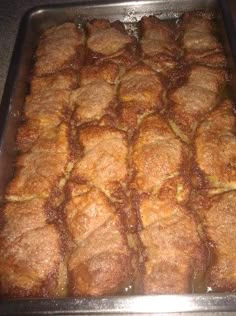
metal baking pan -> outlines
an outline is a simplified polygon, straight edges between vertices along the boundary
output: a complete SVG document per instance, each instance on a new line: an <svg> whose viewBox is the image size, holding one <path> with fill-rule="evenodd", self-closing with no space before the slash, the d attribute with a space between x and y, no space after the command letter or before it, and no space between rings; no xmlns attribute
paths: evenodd
<svg viewBox="0 0 236 316"><path fill-rule="evenodd" d="M236 34L232 14L229 10L229 2L234 0L183 0L157 0L127 1L117 0L110 2L104 0L95 2L80 2L76 4L49 5L35 8L26 13L22 20L16 42L0 109L0 196L3 196L6 184L12 176L15 153L15 139L16 131L19 125L25 97L27 93L30 72L34 51L41 33L49 27L68 21L80 22L94 17L99 18L105 17L112 21L119 20L126 23L135 22L145 15L150 15L154 14L163 19L176 18L183 12L198 9L206 9L210 8L216 10L219 16L219 23L222 23L222 35L231 73L231 79L232 91L236 91L236 68L235 64L236 54ZM187 312L196 315L200 312L204 312L210 315L215 315L215 312L232 312L236 315L236 294L222 293L214 294L165 295L127 296L118 296L98 298L33 299L12 299L0 300L0 315L57 315L120 314L167 314Z"/></svg>

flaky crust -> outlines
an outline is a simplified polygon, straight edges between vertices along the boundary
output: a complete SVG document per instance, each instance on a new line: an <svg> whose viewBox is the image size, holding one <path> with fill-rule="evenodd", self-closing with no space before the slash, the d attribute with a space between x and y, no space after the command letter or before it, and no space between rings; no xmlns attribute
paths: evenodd
<svg viewBox="0 0 236 316"><path fill-rule="evenodd" d="M235 226L236 222L236 213L235 209L236 201L236 191L231 191L226 193L216 195L211 197L207 194L202 196L200 192L196 194L195 198L192 202L192 205L199 214L201 218L203 228L206 233L211 253L210 265L207 272L206 280L206 284L208 291L219 292L228 292L226 291L235 292L236 290L236 268L235 264L236 260L236 256L234 251L236 240Z"/></svg>
<svg viewBox="0 0 236 316"><path fill-rule="evenodd" d="M140 22L141 28L141 37L140 44L143 62L159 73L160 73L166 76L169 76L175 68L177 64L177 60L181 53L181 51L176 40L176 27L168 21L162 21L153 15L149 17L143 17Z"/></svg>
<svg viewBox="0 0 236 316"><path fill-rule="evenodd" d="M81 86L83 86L99 80L103 80L110 84L115 84L118 78L118 77L120 70L118 65L112 62L107 61L103 61L105 62L102 62L97 65L91 65L85 66L80 70L79 81Z"/></svg>
<svg viewBox="0 0 236 316"><path fill-rule="evenodd" d="M110 24L108 20L92 20L91 22L87 23L87 27L89 32L89 37L87 41L87 45L89 49L96 53L107 56L112 55L124 49L126 45L132 43L132 38L126 33L121 24L117 27L117 24Z"/></svg>
<svg viewBox="0 0 236 316"><path fill-rule="evenodd" d="M124 285L129 282L132 273L131 258L131 253L128 246L125 231L114 206L100 190L86 186L75 185L71 184L70 191L71 197L65 207L67 225L72 238L76 244L76 248L71 255L68 262L70 289L72 295L94 296L98 296L115 293L121 290Z"/></svg>
<svg viewBox="0 0 236 316"><path fill-rule="evenodd" d="M145 269L143 281L143 293L150 294L190 293L197 290L197 284L202 281L206 265L205 260L206 256L204 245L198 234L196 221L192 215L185 209L171 200L162 200L154 195L150 197L145 197L140 199L140 214L143 227L141 234L141 239L145 249L146 260L145 263Z"/></svg>
<svg viewBox="0 0 236 316"><path fill-rule="evenodd" d="M204 119L205 115L218 105L220 95L225 83L225 70L214 69L203 66L193 66L190 70L187 81L184 85L172 91L170 91L169 96L171 102L169 112L169 121L172 127L176 131L177 135L187 142L191 142L195 134L196 129L199 123Z"/></svg>
<svg viewBox="0 0 236 316"><path fill-rule="evenodd" d="M163 94L164 90L164 86L159 76L149 67L141 63L130 69L121 77L120 84L118 88L118 96L120 104L117 109L118 119L118 123L121 128L127 131L132 134L134 130L138 127L143 118L147 115L156 111L163 111L164 109Z"/></svg>
<svg viewBox="0 0 236 316"><path fill-rule="evenodd" d="M128 67L136 63L136 42L135 38L127 34L123 24L121 22L117 21L111 23L105 19L94 19L87 23L86 26L88 32L87 47L87 59L86 57L88 63L95 63L97 64L104 61L111 61L119 65L124 67Z"/></svg>
<svg viewBox="0 0 236 316"><path fill-rule="evenodd" d="M32 119L39 122L39 125L55 126L62 122L67 117L70 112L69 103L69 95L70 95L69 91L57 90L56 91L50 90L45 90L41 94L31 95L27 96L25 105L25 109L24 113L26 118L32 120Z"/></svg>
<svg viewBox="0 0 236 316"><path fill-rule="evenodd" d="M158 19L158 18L154 16L144 17L141 20L141 31L142 37L140 42L143 54L151 56L158 54L163 54L174 57L178 51L177 43L175 43L175 31L173 25L166 21L162 21Z"/></svg>
<svg viewBox="0 0 236 316"><path fill-rule="evenodd" d="M119 217L116 214L106 221L99 229L94 231L88 238L81 242L76 251L70 256L68 269L71 285L71 292L73 295L90 296L98 296L117 293L128 283L132 272L131 267L131 254L127 242Z"/></svg>
<svg viewBox="0 0 236 316"><path fill-rule="evenodd" d="M201 170L203 171L207 178L209 187L214 190L228 190L236 189L236 137L235 135L236 129L235 113L234 115L232 104L229 100L225 100L217 109L210 113L204 122L198 128L195 142L196 150L196 160Z"/></svg>
<svg viewBox="0 0 236 316"><path fill-rule="evenodd" d="M185 51L185 59L190 63L197 63L215 67L224 66L226 65L226 59L223 50L222 46L215 35L216 31L214 29L213 17L209 14L200 12L194 13L185 13L182 17L182 19L180 27L182 35L182 44Z"/></svg>
<svg viewBox="0 0 236 316"><path fill-rule="evenodd" d="M146 105L147 109L152 109L161 108L162 104L161 95L162 97L162 83L159 77L148 67L144 65L140 64L132 68L128 71L125 74L121 79L121 83L119 89L118 95L121 102L130 102L134 101L142 103Z"/></svg>
<svg viewBox="0 0 236 316"><path fill-rule="evenodd" d="M66 129L65 124L68 122L72 112L72 106L69 101L70 89L77 87L77 79L75 73L69 70L66 70L59 73L45 76L46 77L33 77L31 83L30 94L26 97L24 113L24 117L25 119L19 128L17 133L17 137L16 141L18 149L23 151L27 151L40 139L41 145L45 140L46 135L49 134L52 140L52 135L58 132L60 136L62 131ZM54 138L56 145L58 141ZM46 140L47 144L48 140Z"/></svg>
<svg viewBox="0 0 236 316"><path fill-rule="evenodd" d="M84 127L79 130L79 142L83 149L83 156L76 162L71 176L79 181L81 181L89 183L95 186L110 196L116 193L116 191L120 189L125 181L128 173L127 164L128 144L124 133L116 129L105 127L91 126L93 127Z"/></svg>
<svg viewBox="0 0 236 316"><path fill-rule="evenodd" d="M36 51L36 61L34 71L37 76L42 75L49 74L68 68L78 68L81 63L82 63L83 51L84 35L82 30L77 29L74 23L64 23L64 24L57 26L51 28L44 32L40 39L38 47Z"/></svg>
<svg viewBox="0 0 236 316"><path fill-rule="evenodd" d="M34 76L32 78L30 84L30 93L34 95L37 94L41 94L46 90L52 91L63 90L70 90L76 88L77 84L77 78L76 73L72 70L66 69L68 70L64 70L57 73L53 73L42 77Z"/></svg>
<svg viewBox="0 0 236 316"><path fill-rule="evenodd" d="M160 116L160 115L156 114L144 118L140 126L138 134L133 146L131 155L135 173L133 181L133 185L139 193L143 193L142 192L155 194L157 193L166 186L171 186L172 179L173 181L172 185L176 186L175 193L177 198L182 199L182 196L188 196L187 189L184 184L181 173L182 164L184 159L184 154L185 148L181 141L175 135L166 121ZM186 190L186 193L182 192Z"/></svg>
<svg viewBox="0 0 236 316"><path fill-rule="evenodd" d="M38 197L41 198L47 198L51 196L55 191L56 194L57 185L59 184L59 180L64 177L68 160L68 155L65 153L54 153L56 154L39 153L29 153L21 155L17 160L16 164L16 168L15 175L12 181L10 182L6 191L6 199L12 201L19 201L26 200Z"/></svg>
<svg viewBox="0 0 236 316"><path fill-rule="evenodd" d="M31 230L39 228L45 226L47 221L45 199L36 199L31 200L22 202L11 203L11 202L7 203L1 210L1 214L4 225L0 235L1 245L5 247L12 244L15 240L25 233Z"/></svg>
<svg viewBox="0 0 236 316"><path fill-rule="evenodd" d="M66 176L67 166L71 158L70 147L68 135L68 127L65 123L53 128L44 130L41 134L36 137L32 137L28 139L25 136L29 135L32 131L30 130L31 126L25 125L25 134L21 134L22 138L18 133L18 144L21 150L26 152L18 156L16 163L15 176L9 184L6 191L6 198L11 201L23 201L38 197L39 198L46 198L50 197L52 193L56 194L60 186L59 180Z"/></svg>
<svg viewBox="0 0 236 316"><path fill-rule="evenodd" d="M49 225L43 227L25 232L21 237L15 239L11 247L1 247L0 270L0 289L1 295L14 297L39 296L44 297L51 296L55 296L57 292L58 278L60 265L62 260L60 252L60 244L59 237L54 227Z"/></svg>
<svg viewBox="0 0 236 316"><path fill-rule="evenodd" d="M17 142L17 148L23 152L26 152L30 150L36 152L55 152L62 153L69 152L69 146L68 139L69 135L68 124L62 123L57 126L50 128L41 128L41 131L38 127L37 124L35 125L33 120L29 120L20 126L18 130L16 144Z"/></svg>
<svg viewBox="0 0 236 316"><path fill-rule="evenodd" d="M185 14L177 21L163 21L154 16L142 18L136 29L118 21L113 22L103 19L94 19L78 27L71 23L54 26L41 35L35 57L35 64L30 77L29 94L26 98L22 123L18 131L16 141L18 154L15 160L14 176L7 187L0 215L0 295L16 297L100 296L128 294L165 294L213 291L235 291L235 234L233 229L235 222L235 191L227 192L235 189L235 121L230 100L218 106L228 92L223 89L227 79L224 53L216 37L213 18L205 13L194 12ZM129 34L136 34L139 40Z"/></svg>
<svg viewBox="0 0 236 316"><path fill-rule="evenodd" d="M95 81L72 92L70 101L75 109L74 116L75 121L80 124L83 123L95 120L99 120L107 113L110 108L111 111L115 103L115 90L113 86L109 84L105 81L99 80L100 81Z"/></svg>
<svg viewBox="0 0 236 316"><path fill-rule="evenodd" d="M65 212L66 210L66 216L67 226L72 237L75 242L79 243L89 237L92 232L99 229L110 217L114 215L116 211L114 207L109 201L106 196L102 192L95 188L87 187L85 192L80 192L81 190L78 185L73 187L73 194L71 199L66 205ZM85 188L82 189L85 190Z"/></svg>

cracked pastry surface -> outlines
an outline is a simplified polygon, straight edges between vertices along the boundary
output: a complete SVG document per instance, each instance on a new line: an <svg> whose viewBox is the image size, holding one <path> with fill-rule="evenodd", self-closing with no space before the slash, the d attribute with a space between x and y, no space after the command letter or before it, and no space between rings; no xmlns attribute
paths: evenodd
<svg viewBox="0 0 236 316"><path fill-rule="evenodd" d="M222 46L216 36L215 33L213 17L207 13L197 12L195 13L185 13L182 18L182 22L180 27L182 34L182 41L183 47L185 51L185 58L188 62L193 63L198 63L207 65L215 67L226 66L226 61Z"/></svg>
<svg viewBox="0 0 236 316"><path fill-rule="evenodd" d="M16 168L15 175L11 182L10 182L6 191L6 198L10 200L19 200L30 199L36 197L49 197L60 178L64 176L66 172L66 166L70 159L70 152L68 136L68 127L64 123L59 126L50 130L46 130L44 134L42 133L38 138L34 140L34 143L30 140L31 149L25 153L20 154L16 161ZM28 149L29 143L21 142L22 148L24 149Z"/></svg>
<svg viewBox="0 0 236 316"><path fill-rule="evenodd" d="M92 20L91 22L87 23L87 27L89 32L89 37L87 41L87 46L93 51L100 54L107 56L112 55L118 52L124 48L127 44L132 43L132 38L127 34L126 34L122 24L116 25L118 24L112 24L107 20Z"/></svg>
<svg viewBox="0 0 236 316"><path fill-rule="evenodd" d="M206 284L209 290L213 292L228 292L226 291L235 292L236 290L236 256L235 252L236 236L235 228L236 220L236 212L235 208L236 202L236 191L232 191L221 194L218 194L211 197L207 196L200 200L198 195L192 206L199 212L201 219L203 228L206 233L212 254L213 258L207 271L206 280Z"/></svg>
<svg viewBox="0 0 236 316"><path fill-rule="evenodd" d="M64 24L57 26L51 28L44 32L41 38L40 38L38 47L36 51L36 61L34 71L37 76L53 73L64 69L71 68L78 68L82 61L82 48L84 41L84 34L82 30L78 29L74 23L64 23Z"/></svg>
<svg viewBox="0 0 236 316"><path fill-rule="evenodd" d="M0 219L0 295L5 296L27 297L100 296L109 295L195 293L206 291L206 285L214 291L235 291L235 256L232 250L235 244L235 235L233 228L235 221L235 191L225 192L235 188L235 121L230 100L218 106L225 95L223 88L227 79L224 55L213 26L214 22L211 16L196 12L184 14L178 24L153 17L143 17L138 25L140 31L138 41L133 37L126 25L118 21L113 22L103 19L93 19L79 30L72 22L51 28L41 36L24 111L24 120L17 133L17 147L20 151L17 157L15 174L8 186Z"/></svg>
<svg viewBox="0 0 236 316"><path fill-rule="evenodd" d="M74 113L74 118L78 123L82 123L94 120L98 120L102 118L102 116L106 114L107 110L114 105L115 91L114 87L105 81L99 80L83 86L76 90L72 92L70 102L72 102L76 109Z"/></svg>
<svg viewBox="0 0 236 316"><path fill-rule="evenodd" d="M136 63L137 58L136 53L136 39L132 36L128 35L123 24L119 21L115 21L111 23L105 19L94 19L87 23L86 26L88 32L87 47L87 62L92 63L98 64L102 62L107 61L113 62L125 68L129 67Z"/></svg>
<svg viewBox="0 0 236 316"><path fill-rule="evenodd" d="M114 194L122 185L125 181L128 174L127 163L128 146L125 133L113 128L94 126L90 127L80 128L78 140L83 149L83 156L76 162L72 173L72 177L81 181L87 182L95 186L105 192L110 196Z"/></svg>
<svg viewBox="0 0 236 316"><path fill-rule="evenodd" d="M16 168L15 175L11 182L10 182L6 191L6 200L17 201L26 200L37 197L46 198L50 196L56 189L59 184L59 180L65 175L67 162L68 162L68 153L50 153L50 154L43 152L31 152L29 153L23 154L17 159L16 164Z"/></svg>
<svg viewBox="0 0 236 316"><path fill-rule="evenodd" d="M118 96L120 104L118 108L118 116L119 122L122 128L133 131L138 125L140 121L144 116L157 110L161 111L164 107L163 99L163 95L164 87L161 80L151 68L143 64L138 64L127 71L124 76L122 76L118 90Z"/></svg>
<svg viewBox="0 0 236 316"><path fill-rule="evenodd" d="M159 108L162 104L161 100L161 96L163 88L161 81L157 75L150 68L146 66L141 64L131 68L125 74L121 79L121 81L118 94L119 94L119 98L121 102L131 102L133 101L143 103L146 105L147 109Z"/></svg>
<svg viewBox="0 0 236 316"><path fill-rule="evenodd" d="M55 229L52 225L46 225L43 227L25 232L21 237L15 239L11 247L1 247L0 272L0 279L1 285L0 287L1 295L10 295L14 297L21 296L39 296L44 297L56 295L57 291L59 272L60 265L62 261L60 250L60 243L59 236Z"/></svg>
<svg viewBox="0 0 236 316"><path fill-rule="evenodd" d="M207 178L209 187L215 191L220 190L226 191L229 190L236 189L236 126L235 115L233 111L232 101L226 100L216 109L208 115L205 121L198 128L195 142L196 152L196 160L201 170L203 171Z"/></svg>
<svg viewBox="0 0 236 316"><path fill-rule="evenodd" d="M196 286L198 282L202 280L205 269L205 250L204 245L198 234L196 222L192 214L183 207L177 204L171 200L161 199L156 196L152 195L153 196L140 198L140 213L143 229L140 234L142 242L145 248L146 261L145 262L145 270L143 280L143 293L150 294L191 293L193 290L197 291Z"/></svg>
<svg viewBox="0 0 236 316"><path fill-rule="evenodd" d="M1 231L0 238L1 241L4 246L9 245L22 235L28 231L42 227L46 225L47 217L45 211L45 200L36 198L28 201L12 203L11 202L7 203L1 210L3 218L4 223L4 227Z"/></svg>
<svg viewBox="0 0 236 316"><path fill-rule="evenodd" d="M34 120L39 123L39 125L55 126L62 122L66 117L69 111L70 114L69 103L69 95L70 95L69 91L57 90L56 91L47 89L40 94L32 95L27 96L25 106L25 117L28 119Z"/></svg>
<svg viewBox="0 0 236 316"><path fill-rule="evenodd" d="M140 42L143 52L148 55L154 55L158 53L164 53L172 56L176 54L177 47L174 40L175 38L174 31L171 27L170 23L166 21L162 21L158 19L158 18L154 16L144 17L141 20L141 26L142 38Z"/></svg>
<svg viewBox="0 0 236 316"><path fill-rule="evenodd" d="M156 71L167 75L175 68L176 64L176 57L180 54L180 50L175 39L176 35L176 28L170 22L160 20L154 16L148 17L143 17L140 22L141 26L141 37L140 44L144 63L148 65Z"/></svg>
<svg viewBox="0 0 236 316"><path fill-rule="evenodd" d="M66 205L65 212L66 210L66 216L67 226L71 235L72 235L74 241L79 244L82 241L89 237L90 234L104 224L110 217L114 215L116 211L114 207L107 198L104 193L95 188L87 187L87 190L84 192L80 192L79 185L73 185L73 189L74 193L70 201Z"/></svg>
<svg viewBox="0 0 236 316"><path fill-rule="evenodd" d="M38 134L38 126L33 123L35 122L30 120L21 126L18 131L16 143L17 143L17 148L22 152L26 152L30 150L37 151L51 152L55 151L58 152L62 152L69 151L68 137L69 133L67 124L63 123L59 124L60 125L54 127L43 129Z"/></svg>
<svg viewBox="0 0 236 316"><path fill-rule="evenodd" d="M56 74L52 74L44 77L38 77L34 76L31 81L30 95L26 96L26 103L24 113L26 120L22 123L17 132L17 136L16 141L18 149L25 151L31 148L35 141L43 134L48 133L50 134L53 129L60 129L60 124L68 120L72 111L69 102L70 89L77 87L77 79L74 72L67 70L68 71L63 71Z"/></svg>
<svg viewBox="0 0 236 316"><path fill-rule="evenodd" d="M33 76L30 82L30 94L41 94L46 90L52 91L63 90L69 90L74 89L77 85L77 78L76 73L72 70L66 69L68 70L63 70L59 72L43 76L44 77Z"/></svg>
<svg viewBox="0 0 236 316"><path fill-rule="evenodd" d="M102 226L99 231L95 231L93 235L91 235L90 239L83 242L80 245L70 258L68 267L71 278L71 287L73 295L81 295L98 296L116 293L126 286L130 273L131 260L126 238L122 232L122 227L118 217L114 216L113 218Z"/></svg>
<svg viewBox="0 0 236 316"><path fill-rule="evenodd" d="M78 193L73 195L66 206L66 219L70 233L77 246L70 256L68 264L69 274L69 279L71 283L71 294L75 295L92 296L97 296L115 293L123 288L121 287L128 283L131 276L132 269L131 264L131 254L124 229L116 210L104 193L97 189L88 187L85 192L77 190ZM77 188L73 187L74 193Z"/></svg>
<svg viewBox="0 0 236 316"><path fill-rule="evenodd" d="M141 194L142 192L156 194L163 187L173 178L180 179L176 182L182 183L181 174L181 166L183 162L185 148L181 141L175 135L166 121L158 114L153 114L143 119L142 123L141 123L137 137L132 148L131 157L134 168L134 174L133 185ZM185 191L184 185L181 189Z"/></svg>
<svg viewBox="0 0 236 316"><path fill-rule="evenodd" d="M97 65L88 65L81 68L79 77L80 85L83 86L91 83L98 80L103 80L110 84L115 84L117 80L120 70L118 65L112 62L106 61L102 62L101 62Z"/></svg>
<svg viewBox="0 0 236 316"><path fill-rule="evenodd" d="M169 121L172 127L179 137L180 136L185 142L190 142L194 135L197 127L199 123L204 117L208 113L218 104L221 91L225 83L225 71L220 69L215 69L202 66L192 66L186 83L182 86L169 93L169 99L173 102L170 106L169 113Z"/></svg>

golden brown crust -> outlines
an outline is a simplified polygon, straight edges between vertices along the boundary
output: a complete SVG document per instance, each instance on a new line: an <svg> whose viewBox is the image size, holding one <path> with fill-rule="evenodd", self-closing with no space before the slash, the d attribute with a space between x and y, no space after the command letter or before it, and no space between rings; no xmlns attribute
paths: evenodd
<svg viewBox="0 0 236 316"><path fill-rule="evenodd" d="M44 77L34 77L31 81L31 94L26 97L26 101L24 113L26 119L19 128L17 134L17 147L21 150L25 151L29 150L38 139L38 138L42 138L41 144L44 141L47 133L51 135L57 131L61 134L60 130L63 125L62 122L67 121L70 117L72 110L71 106L69 102L70 89L75 88L77 84L77 79L75 73L70 70L66 70L56 74L51 74Z"/></svg>
<svg viewBox="0 0 236 316"><path fill-rule="evenodd" d="M77 29L74 23L64 23L64 24L57 26L51 28L44 32L40 40L38 47L36 51L36 61L34 69L36 76L43 75L52 73L68 68L78 68L82 62L84 35L82 30Z"/></svg>
<svg viewBox="0 0 236 316"><path fill-rule="evenodd" d="M79 80L81 86L89 84L95 81L102 80L103 80L110 84L115 84L117 80L119 73L119 66L113 62L105 61L103 62L102 62L97 65L90 65L82 67L80 71Z"/></svg>
<svg viewBox="0 0 236 316"><path fill-rule="evenodd" d="M205 271L205 250L204 245L199 236L197 230L197 225L194 218L187 210L170 200L162 200L155 196L141 198L140 204L140 212L143 229L141 233L141 239L145 249L146 260L145 263L145 271L143 281L143 292L147 294L171 294L190 293L196 289L197 283L201 282Z"/></svg>
<svg viewBox="0 0 236 316"><path fill-rule="evenodd" d="M133 67L125 73L125 74L121 79L118 95L121 102L131 102L133 101L141 103L146 104L147 109L158 109L162 108L162 101L161 97L162 97L163 88L162 83L159 77L148 67L144 65L140 64Z"/></svg>
<svg viewBox="0 0 236 316"><path fill-rule="evenodd" d="M76 245L69 258L68 265L70 294L78 296L98 296L114 294L121 291L125 286L130 284L133 270L132 261L132 254L128 244L126 233L115 205L108 199L106 195L117 201L117 193L125 183L127 175L127 160L128 146L125 134L117 129L98 126L88 126L79 128L79 144L83 150L81 158L78 158L73 170L71 180L68 184L67 192L69 192L69 198L66 203L65 208L67 226L71 236Z"/></svg>
<svg viewBox="0 0 236 316"><path fill-rule="evenodd" d="M173 132L166 121L159 115L156 114L144 118L140 126L138 135L132 149L131 157L135 173L133 181L133 186L141 193L143 192L156 194L167 185L168 188L170 179L175 180L171 185L177 186L175 192L177 200L179 193L186 190L183 179L182 181L181 169L184 158L184 153L185 147Z"/></svg>
<svg viewBox="0 0 236 316"><path fill-rule="evenodd" d="M197 194L193 204L194 207L198 212L202 220L202 226L207 236L212 256L206 278L206 283L208 291L217 292L224 292L228 291L232 292L236 292L236 257L234 249L236 242L235 223L236 225L236 213L235 209L236 201L236 191L232 191L225 193L216 195L212 197L206 195L203 197Z"/></svg>
<svg viewBox="0 0 236 316"><path fill-rule="evenodd" d="M166 121L159 114L155 114L145 117L139 127L131 153L132 166L134 167L134 177L131 185L139 192L139 209L142 228L140 235L143 246L145 250L144 255L144 271L142 281L142 285L138 286L137 291L142 293L151 294L190 293L193 291L198 291L199 283L203 282L203 277L206 266L205 260L206 256L204 245L198 234L197 228L197 224L194 218L180 203L183 204L188 200L189 190L188 175L183 173L183 167L188 170L188 149L175 135Z"/></svg>
<svg viewBox="0 0 236 316"><path fill-rule="evenodd" d="M94 63L98 64L105 61L111 61L119 65L126 67L130 66L136 62L136 41L134 37L128 35L125 30L124 26L121 22L117 21L111 23L107 20L103 19L95 19L89 22L88 22L86 26L88 31L87 48L87 63Z"/></svg>
<svg viewBox="0 0 236 316"><path fill-rule="evenodd" d="M225 83L225 71L201 66L192 66L189 72L187 82L182 86L169 93L169 97L172 102L170 106L169 115L169 121L172 127L175 131L184 141L189 142L191 141L195 133L197 126L207 113L211 111L217 104L219 100L220 94Z"/></svg>
<svg viewBox="0 0 236 316"><path fill-rule="evenodd" d="M41 126L55 126L62 122L63 120L67 119L71 111L69 101L69 95L70 95L69 91L57 90L46 90L40 94L34 95L28 95L26 98L25 109L24 113L26 118L31 120L35 120Z"/></svg>
<svg viewBox="0 0 236 316"><path fill-rule="evenodd" d="M1 212L1 216L3 216L4 226L1 232L1 245L5 247L15 241L14 240L18 238L25 233L31 230L39 228L45 226L47 219L45 209L45 199L33 199L25 202L7 203L4 207Z"/></svg>
<svg viewBox="0 0 236 316"><path fill-rule="evenodd" d="M181 26L182 38L182 44L185 51L185 59L190 63L198 63L210 66L218 67L226 65L226 59L224 55L222 46L214 34L214 30L213 25L214 25L212 16L210 14L199 12L194 13L185 13L182 18Z"/></svg>
<svg viewBox="0 0 236 316"><path fill-rule="evenodd" d="M82 193L83 192L79 193L80 189L78 185L75 187L73 187L73 191L79 195L73 195L71 199L66 205L65 209L66 215L66 220L68 229L74 241L78 244L87 238L89 238L89 235L94 231L99 229L109 218L115 214L115 209L104 194L97 189L88 187L86 192Z"/></svg>
<svg viewBox="0 0 236 316"><path fill-rule="evenodd" d="M92 185L107 193L109 196L115 194L122 186L126 179L128 170L127 167L127 162L128 144L124 133L114 128L104 127L92 126L79 129L79 141L83 149L83 153L82 158L77 161L72 172L72 177L81 181L87 182Z"/></svg>
<svg viewBox="0 0 236 316"><path fill-rule="evenodd" d="M33 77L30 82L30 93L34 95L35 94L41 94L46 90L54 91L55 90L70 90L76 88L77 84L77 77L75 72L71 70L67 69L57 73L53 73L42 77L33 76Z"/></svg>
<svg viewBox="0 0 236 316"><path fill-rule="evenodd" d="M178 64L177 63L172 57L167 56L163 54L159 54L157 55L146 57L143 58L143 62L151 68L158 73L159 73L172 78L172 74L175 70Z"/></svg>
<svg viewBox="0 0 236 316"><path fill-rule="evenodd" d="M6 194L6 198L11 201L19 201L31 199L36 197L43 198L48 198L57 188L59 184L59 180L64 176L66 172L66 168L69 158L67 152L57 153L39 152L30 152L19 156L16 162L16 168L14 177L7 187Z"/></svg>
<svg viewBox="0 0 236 316"><path fill-rule="evenodd" d="M88 22L86 26L86 44L83 31L70 22L51 28L41 36L36 54L36 61L24 112L24 121L17 134L17 145L20 152L17 158L14 177L7 188L1 219L0 248L0 295L26 297L30 296L53 297L69 295L76 296L99 296L121 294L133 287L132 293L142 294L167 293L187 293L205 291L205 282L214 291L235 291L235 256L232 252L236 238L233 228L235 223L235 191L219 194L223 191L235 189L235 119L232 113L232 105L228 101L209 114L223 97L221 92L226 80L225 59L221 46L215 37L212 17L198 12L183 15L181 22L176 25L170 21L161 21L155 17L144 17L141 21L141 39L138 47L136 40L126 32L124 24L101 19ZM209 261L207 249L203 240L207 241L211 256ZM192 145L194 138L196 147L185 145L180 138ZM204 279L207 263L211 263ZM190 179L195 187L191 193ZM196 162L192 155L196 149ZM201 193L195 188L203 188Z"/></svg>
<svg viewBox="0 0 236 316"><path fill-rule="evenodd" d="M208 115L208 116L198 128L195 142L196 150L196 160L200 168L204 173L208 180L208 185L212 190L216 189L229 190L236 189L236 138L235 134L236 130L236 122L232 104L229 100L225 100L218 108Z"/></svg>
<svg viewBox="0 0 236 316"><path fill-rule="evenodd" d="M170 56L175 57L178 51L178 47L175 40L175 36L176 36L174 27L170 23L169 21L162 21L158 19L158 18L154 16L144 17L141 20L141 27L142 37L140 42L142 50L144 55L152 56L158 54L164 54Z"/></svg>
<svg viewBox="0 0 236 316"><path fill-rule="evenodd" d="M227 72L223 69L216 69L198 65L196 66L192 66L190 67L190 71L188 77L188 84L202 88L204 88L215 93L219 93L222 88L223 85L225 85L227 78Z"/></svg>
<svg viewBox="0 0 236 316"><path fill-rule="evenodd" d="M60 244L59 237L54 227L50 225L46 225L46 226L26 232L20 237L14 241L11 247L1 247L0 266L0 289L1 295L6 296L17 297L38 296L44 297L56 295L58 280L58 275L59 269L62 259L60 252Z"/></svg>
<svg viewBox="0 0 236 316"><path fill-rule="evenodd" d="M35 152L41 152L39 151L50 152L69 152L68 134L69 134L68 126L64 123L54 127L50 128L41 128L41 130L33 120L29 120L19 127L16 140L17 148L22 151L25 152L29 151L30 149Z"/></svg>
<svg viewBox="0 0 236 316"><path fill-rule="evenodd" d="M45 128L41 125L40 125L39 121L29 120L24 122L20 125L20 126L17 131L16 140L16 147L23 152L27 152L33 145L38 139L40 137L41 131L45 130Z"/></svg>
<svg viewBox="0 0 236 316"><path fill-rule="evenodd" d="M88 41L87 39L87 45L89 49L96 53L107 56L112 55L124 49L126 45L132 43L133 39L127 34L123 28L114 24L110 24L108 20L93 20L87 24L87 28L89 33Z"/></svg>
<svg viewBox="0 0 236 316"><path fill-rule="evenodd" d="M155 73L151 68L143 64L138 64L130 69L122 76L118 90L118 95L120 103L117 109L118 119L118 124L121 128L126 130L132 133L138 126L143 117L157 110L161 111L164 109L163 96L164 87L161 80Z"/></svg>
<svg viewBox="0 0 236 316"><path fill-rule="evenodd" d="M168 76L175 69L176 65L176 60L180 54L180 50L177 43L176 38L176 30L174 25L169 22L160 20L154 16L148 17L143 17L140 22L141 26L141 37L140 44L144 63L148 65L156 71L163 74Z"/></svg>
<svg viewBox="0 0 236 316"><path fill-rule="evenodd" d="M137 54L136 51L136 46L133 44L129 44L126 49L125 49L121 52L123 53L119 52L111 56L105 57L103 57L99 60L98 58L97 64L99 64L101 62L108 60L118 65L119 66L121 71L125 70L123 69L128 69L134 65L137 64L138 60Z"/></svg>
<svg viewBox="0 0 236 316"><path fill-rule="evenodd" d="M71 295L90 296L99 296L109 294L114 294L120 291L125 285L129 284L132 271L131 262L131 253L129 249L124 231L118 215L114 215L96 230L95 230L90 234L88 238L81 242L75 252L73 252L70 258L68 267L69 271L69 279L71 283Z"/></svg>
<svg viewBox="0 0 236 316"><path fill-rule="evenodd" d="M43 198L47 198L60 187L59 180L65 176L67 171L67 164L70 160L70 149L68 135L68 126L63 123L56 127L42 131L37 137L29 140L22 138L18 140L19 148L28 152L22 154L17 157L15 173L14 177L7 187L6 194L6 199L13 201L22 201L31 199L36 197ZM27 124L25 128L27 130Z"/></svg>
<svg viewBox="0 0 236 316"><path fill-rule="evenodd" d="M97 80L72 92L70 99L70 102L74 105L72 106L75 110L73 117L78 124L79 124L95 120L100 120L107 112L109 108L111 110L114 105L115 101L115 91L114 87L106 82L107 81Z"/></svg>
<svg viewBox="0 0 236 316"><path fill-rule="evenodd" d="M156 111L149 109L147 109L147 105L144 103L133 101L131 101L129 102L120 103L118 107L117 108L117 123L120 128L128 132L128 134L132 136L134 132L142 121L143 118L148 115Z"/></svg>

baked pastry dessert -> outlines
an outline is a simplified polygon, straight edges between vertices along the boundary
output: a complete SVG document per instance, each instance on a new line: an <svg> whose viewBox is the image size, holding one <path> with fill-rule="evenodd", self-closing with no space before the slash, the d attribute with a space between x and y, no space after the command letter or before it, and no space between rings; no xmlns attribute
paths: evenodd
<svg viewBox="0 0 236 316"><path fill-rule="evenodd" d="M213 14L199 12L185 13L177 22L160 20L156 17L143 17L137 25L139 38L130 35L122 22L103 19L95 19L78 28L71 22L47 29L40 37L21 123L16 136L17 153L14 174L7 187L1 211L0 254L0 295L10 297L35 297L96 296L128 294L171 294L213 291L236 291L236 258L233 250L236 245L234 228L236 216L235 200L236 152L235 121L233 102L224 91L228 79L225 54L215 31Z"/></svg>

